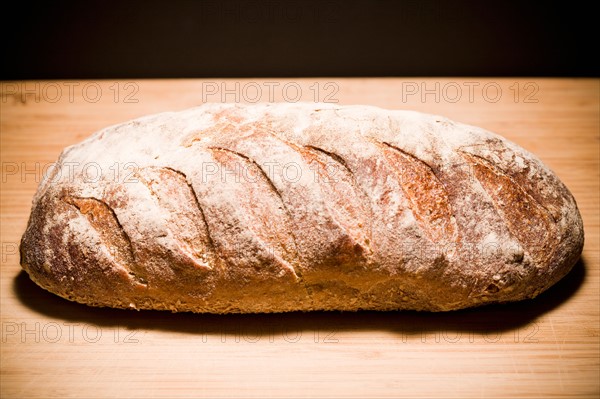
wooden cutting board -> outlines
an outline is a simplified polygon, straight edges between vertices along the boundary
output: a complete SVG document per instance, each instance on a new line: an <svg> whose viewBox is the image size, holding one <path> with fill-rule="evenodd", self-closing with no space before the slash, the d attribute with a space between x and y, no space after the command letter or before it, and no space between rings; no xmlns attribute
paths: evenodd
<svg viewBox="0 0 600 399"><path fill-rule="evenodd" d="M2 398L99 397L341 397L599 397L599 79L333 79L79 81L1 82L1 143L2 173L1 206L1 394ZM38 288L19 268L18 244L29 215L31 200L40 178L65 146L78 142L102 127L153 112L184 109L206 101L255 102L299 100L373 105L395 109L411 109L438 114L495 131L535 153L556 172L575 195L584 220L586 241L582 259L565 279L537 299L515 304L440 314L405 312L324 313L220 316L95 309L63 300Z"/></svg>

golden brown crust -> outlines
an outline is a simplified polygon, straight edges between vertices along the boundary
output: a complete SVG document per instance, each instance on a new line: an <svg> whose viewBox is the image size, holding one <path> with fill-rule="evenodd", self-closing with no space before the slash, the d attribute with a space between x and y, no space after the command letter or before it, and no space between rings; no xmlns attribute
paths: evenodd
<svg viewBox="0 0 600 399"><path fill-rule="evenodd" d="M341 107L324 104L278 104L247 106L228 104L211 104L178 113L154 115L105 129L80 144L63 151L58 167L68 167L40 185L21 247L21 264L37 284L63 297L94 306L221 313L308 310L410 309L437 311L532 298L566 275L579 257L583 244L583 227L575 201L565 186L533 155L492 133L434 116L402 111L388 111L366 106ZM86 172L91 164L103 173L93 180Z"/></svg>

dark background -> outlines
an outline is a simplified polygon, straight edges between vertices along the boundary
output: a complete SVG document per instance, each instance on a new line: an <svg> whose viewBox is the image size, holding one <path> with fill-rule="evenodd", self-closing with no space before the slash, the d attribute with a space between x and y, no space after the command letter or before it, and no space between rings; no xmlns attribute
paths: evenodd
<svg viewBox="0 0 600 399"><path fill-rule="evenodd" d="M2 6L2 79L216 77L386 76L598 76L599 67L594 55L597 51L597 14L582 2L553 2L503 1L343 1L339 0L243 1L86 1L33 3L25 1Z"/></svg>

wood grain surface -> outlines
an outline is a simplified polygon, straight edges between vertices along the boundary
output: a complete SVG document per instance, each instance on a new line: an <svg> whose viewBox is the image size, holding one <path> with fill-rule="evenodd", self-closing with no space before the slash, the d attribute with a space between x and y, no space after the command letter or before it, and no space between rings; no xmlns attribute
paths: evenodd
<svg viewBox="0 0 600 399"><path fill-rule="evenodd" d="M457 397L597 397L599 393L599 157L599 79L361 79L294 79L1 82L1 151L2 173L1 200L1 350L0 381L2 398L251 397ZM218 316L90 308L63 300L38 288L19 267L18 244L29 217L31 200L40 179L65 146L76 143L102 127L150 113L188 108L206 101L257 102L297 100L363 104L441 114L455 120L479 126L501 134L538 155L572 190L583 216L586 240L582 259L567 277L533 301L441 314L408 312L306 313Z"/></svg>

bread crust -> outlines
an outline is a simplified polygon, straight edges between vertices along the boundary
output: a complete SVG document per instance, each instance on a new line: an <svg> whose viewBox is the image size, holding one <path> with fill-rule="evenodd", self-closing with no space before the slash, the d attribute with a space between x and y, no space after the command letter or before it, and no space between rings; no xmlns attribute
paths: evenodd
<svg viewBox="0 0 600 399"><path fill-rule="evenodd" d="M218 313L242 313L326 310L411 310L443 311L532 298L553 285L571 269L581 254L584 240L582 221L574 198L558 177L533 155L498 135L437 116L408 111L390 111L373 107L301 104L208 104L181 112L152 115L107 128L63 151L52 174L41 183L34 198L30 220L21 242L21 265L38 285L64 298L94 306Z"/></svg>

